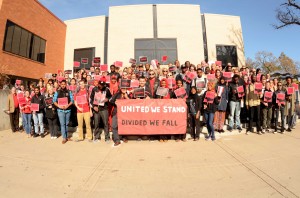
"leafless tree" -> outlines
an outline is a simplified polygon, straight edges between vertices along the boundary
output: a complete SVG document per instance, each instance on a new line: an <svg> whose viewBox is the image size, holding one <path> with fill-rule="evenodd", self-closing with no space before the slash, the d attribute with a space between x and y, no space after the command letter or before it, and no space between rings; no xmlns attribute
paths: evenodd
<svg viewBox="0 0 300 198"><path fill-rule="evenodd" d="M276 10L276 17L279 22L279 24L273 26L277 29L280 29L286 26L293 25L300 25L300 4L298 1L294 0L285 0L285 3L283 3L279 6L281 7Z"/></svg>

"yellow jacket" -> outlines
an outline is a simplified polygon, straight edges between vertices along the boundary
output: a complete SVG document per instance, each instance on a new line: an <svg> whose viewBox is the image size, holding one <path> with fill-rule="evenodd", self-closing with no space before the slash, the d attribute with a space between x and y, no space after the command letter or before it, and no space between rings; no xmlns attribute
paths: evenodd
<svg viewBox="0 0 300 198"><path fill-rule="evenodd" d="M13 96L14 95L10 94L8 95L7 106L7 110L11 113L13 113L15 110L15 108Z"/></svg>
<svg viewBox="0 0 300 198"><path fill-rule="evenodd" d="M250 84L246 89L246 105L250 107L255 106L261 105L260 104L260 95L254 93L255 87L254 89L254 84Z"/></svg>

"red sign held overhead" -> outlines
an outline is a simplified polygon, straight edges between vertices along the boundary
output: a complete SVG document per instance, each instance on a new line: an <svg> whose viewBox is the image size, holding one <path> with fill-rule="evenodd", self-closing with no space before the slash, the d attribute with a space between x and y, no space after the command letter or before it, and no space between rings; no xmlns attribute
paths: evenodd
<svg viewBox="0 0 300 198"><path fill-rule="evenodd" d="M148 62L148 58L145 56L140 56L139 59L140 64L141 63L145 63Z"/></svg>
<svg viewBox="0 0 300 198"><path fill-rule="evenodd" d="M100 71L108 71L108 65L106 64L102 65L100 65Z"/></svg>
<svg viewBox="0 0 300 198"><path fill-rule="evenodd" d="M80 67L80 62L78 61L74 61L74 67Z"/></svg>
<svg viewBox="0 0 300 198"><path fill-rule="evenodd" d="M137 60L136 62L136 59L130 58L129 63L134 64L136 64Z"/></svg>
<svg viewBox="0 0 300 198"><path fill-rule="evenodd" d="M119 61L117 61L113 64L117 67L122 67L123 66L123 62Z"/></svg>
<svg viewBox="0 0 300 198"><path fill-rule="evenodd" d="M120 135L148 135L171 134L186 134L186 124L187 114L186 110L187 108L185 100L179 99L175 100L171 99L157 99L153 100L149 99L150 100L117 100L116 104L118 109L118 131Z"/></svg>
<svg viewBox="0 0 300 198"><path fill-rule="evenodd" d="M94 57L93 62L97 64L100 64L101 60L101 58L99 57Z"/></svg>
<svg viewBox="0 0 300 198"><path fill-rule="evenodd" d="M163 56L162 57L162 62L166 62L168 58L169 57L165 55Z"/></svg>
<svg viewBox="0 0 300 198"><path fill-rule="evenodd" d="M81 58L81 64L88 64L88 58Z"/></svg>

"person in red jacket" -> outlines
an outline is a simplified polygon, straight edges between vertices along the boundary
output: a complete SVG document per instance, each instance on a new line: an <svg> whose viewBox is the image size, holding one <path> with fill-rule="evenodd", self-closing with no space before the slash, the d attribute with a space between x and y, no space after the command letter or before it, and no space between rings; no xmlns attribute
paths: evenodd
<svg viewBox="0 0 300 198"><path fill-rule="evenodd" d="M24 128L28 138L32 137L31 136L31 124L32 112L30 107L31 103L31 100L29 90L26 90L25 93L25 103L21 104L20 105L20 109L22 113L22 117L24 125Z"/></svg>

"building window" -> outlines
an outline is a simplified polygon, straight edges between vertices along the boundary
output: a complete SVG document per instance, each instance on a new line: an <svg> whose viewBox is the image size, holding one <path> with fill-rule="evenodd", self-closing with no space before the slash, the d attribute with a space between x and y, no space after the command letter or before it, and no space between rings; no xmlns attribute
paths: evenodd
<svg viewBox="0 0 300 198"><path fill-rule="evenodd" d="M43 63L45 62L46 41L38 36L28 31L8 20L6 24L5 38L4 39L3 50L14 54L34 60Z"/></svg>
<svg viewBox="0 0 300 198"><path fill-rule="evenodd" d="M217 45L216 48L217 59L218 61L222 61L222 64L223 68L226 67L227 63L231 63L233 67L238 67L238 62L237 51L236 46L229 46L221 45Z"/></svg>
<svg viewBox="0 0 300 198"><path fill-rule="evenodd" d="M174 63L177 58L177 40L175 39L157 39L153 38L155 39L135 39L135 59L138 60L140 56L146 56L148 59L149 64L151 60L156 59L160 62L161 62L162 55L163 56L168 56L168 58L167 62L162 64L167 64L171 62Z"/></svg>
<svg viewBox="0 0 300 198"><path fill-rule="evenodd" d="M92 62L94 57L95 57L95 47L90 47L92 48L84 48L78 49L74 49L74 61L81 62L81 58L88 58L88 64L81 64L79 68L74 68L75 73L76 72L81 69L83 68L88 69L92 66Z"/></svg>

